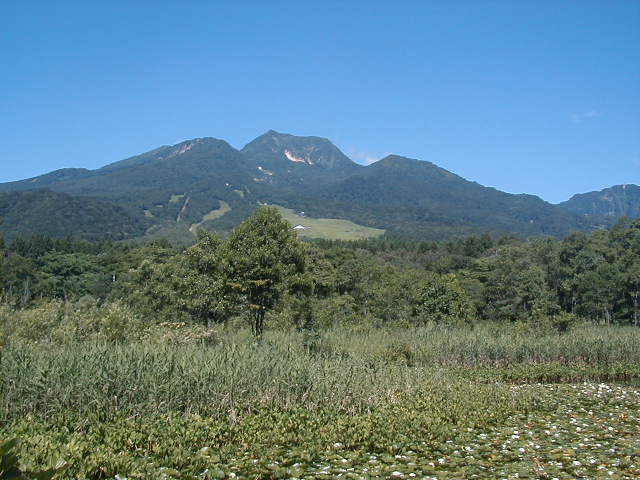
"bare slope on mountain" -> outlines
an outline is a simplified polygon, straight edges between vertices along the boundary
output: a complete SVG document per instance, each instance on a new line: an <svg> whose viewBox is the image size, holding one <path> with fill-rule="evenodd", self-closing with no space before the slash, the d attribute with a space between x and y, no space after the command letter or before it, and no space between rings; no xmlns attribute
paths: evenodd
<svg viewBox="0 0 640 480"><path fill-rule="evenodd" d="M382 236L386 230L372 228L359 225L347 220L331 218L315 218L299 212L276 205L283 218L291 223L296 229L299 236L305 238L317 238L337 240L358 240Z"/></svg>

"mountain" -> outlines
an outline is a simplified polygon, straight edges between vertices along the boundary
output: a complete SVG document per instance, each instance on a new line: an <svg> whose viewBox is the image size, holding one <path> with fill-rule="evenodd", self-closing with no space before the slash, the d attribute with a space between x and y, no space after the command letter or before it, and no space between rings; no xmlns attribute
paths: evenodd
<svg viewBox="0 0 640 480"><path fill-rule="evenodd" d="M518 195L510 194L469 181L429 162L393 155L372 164L346 179L327 186L317 194L321 209L308 204L304 205L307 213L318 215L329 209L352 221L370 226L387 229L404 236L434 239L477 232L506 232L525 235L548 235L563 236L575 230L586 230L590 228L589 223L578 216L548 203L533 195Z"/></svg>
<svg viewBox="0 0 640 480"><path fill-rule="evenodd" d="M238 198L230 192L234 189L241 189L252 180L250 169L241 153L224 141L212 138L198 138L170 146L164 146L143 154L110 164L97 170L80 172L73 176L61 176L56 180L50 174L18 182L0 184L0 191L18 191L37 188L43 185L50 190L74 195L99 197L136 211L139 216L152 219L156 222L197 219L217 206L219 200Z"/></svg>
<svg viewBox="0 0 640 480"><path fill-rule="evenodd" d="M66 169L23 181L0 184L0 191L13 191L46 187L58 191L81 195L96 195L117 198L136 192L140 194L146 191L171 190L182 190L206 180L214 182L223 180L227 182L234 180L245 182L249 173L239 152L224 141L212 138L200 138L179 143L173 146L165 146L143 154L113 163L94 171L79 169Z"/></svg>
<svg viewBox="0 0 640 480"><path fill-rule="evenodd" d="M572 196L569 200L558 205L576 214L591 217L604 217L605 220L614 221L621 217L625 217L636 218L640 217L640 186L632 184L627 184L623 185L618 185L598 191L589 192Z"/></svg>
<svg viewBox="0 0 640 480"><path fill-rule="evenodd" d="M366 167L356 164L327 139L313 136L295 136L270 130L238 150L222 140L209 137L192 139L170 146L165 146L108 165L97 170L65 169L22 181L0 184L0 192L13 192L4 198L6 211L13 215L3 228L38 232L38 221L44 234L58 235L62 232L93 238L101 229L108 235L117 237L156 236L169 232L173 238L193 239L198 227L227 232L244 219L260 204L277 204L312 217L343 219L365 226L384 229L391 235L434 240L480 232L511 233L525 236L542 235L564 236L574 230L589 230L602 224L602 215L590 217L578 208L577 196L561 205L552 205L535 196L510 194L469 181L430 162L391 155ZM49 219L47 212L58 204L63 205L67 216L63 219L53 212ZM86 222L98 210L104 213L104 221ZM625 210L617 202L614 216ZM17 194L37 190L32 197ZM625 187L627 198L631 190ZM21 224L18 215L25 217Z"/></svg>
<svg viewBox="0 0 640 480"><path fill-rule="evenodd" d="M304 137L280 133L270 130L247 144L241 151L251 164L255 164L255 181L264 182L269 184L297 188L301 187L306 188L318 186L318 182L325 183L345 178L363 168L351 160L326 138L310 136Z"/></svg>
<svg viewBox="0 0 640 480"><path fill-rule="evenodd" d="M4 183L0 184L0 192L29 190L40 189L46 189L53 185L67 181L73 181L87 176L91 174L91 170L80 168L66 168L56 170L40 176L24 180Z"/></svg>
<svg viewBox="0 0 640 480"><path fill-rule="evenodd" d="M7 233L9 238L19 234L26 235L41 234L53 237L66 237L71 235L88 240L108 239L119 240L141 235L146 231L149 222L124 208L110 202L88 197L77 197L66 194L43 190L0 193L0 218L3 218L3 228Z"/></svg>

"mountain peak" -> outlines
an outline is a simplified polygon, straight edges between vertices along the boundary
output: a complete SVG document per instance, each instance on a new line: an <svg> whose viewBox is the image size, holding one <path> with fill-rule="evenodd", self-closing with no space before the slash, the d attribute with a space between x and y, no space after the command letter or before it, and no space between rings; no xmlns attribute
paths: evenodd
<svg viewBox="0 0 640 480"><path fill-rule="evenodd" d="M374 163L388 164L399 163L411 163L420 162L420 160L415 159L395 154L390 154Z"/></svg>
<svg viewBox="0 0 640 480"><path fill-rule="evenodd" d="M391 154L371 164L370 166L385 167L402 167L409 168L413 167L422 168L435 168L440 169L440 167L428 161L421 160L402 156L395 154Z"/></svg>
<svg viewBox="0 0 640 480"><path fill-rule="evenodd" d="M246 155L256 158L261 166L277 171L278 169L287 171L292 168L309 167L318 167L329 170L338 169L352 169L357 166L328 139L314 136L298 136L269 130L246 145L241 151Z"/></svg>
<svg viewBox="0 0 640 480"><path fill-rule="evenodd" d="M144 165L152 163L177 160L184 155L188 153L202 155L217 155L235 153L237 154L237 150L232 147L229 143L223 140L211 137L203 137L183 141L173 145L166 145L133 157L110 164L100 170L112 170Z"/></svg>
<svg viewBox="0 0 640 480"><path fill-rule="evenodd" d="M180 155L200 146L211 148L211 147L225 149L235 150L229 143L223 140L212 137L203 137L184 141L169 147L172 150L169 156L175 156Z"/></svg>

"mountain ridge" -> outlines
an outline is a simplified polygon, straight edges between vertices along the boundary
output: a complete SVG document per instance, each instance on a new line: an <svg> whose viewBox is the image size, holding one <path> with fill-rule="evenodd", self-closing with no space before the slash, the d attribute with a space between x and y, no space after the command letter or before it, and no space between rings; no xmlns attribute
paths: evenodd
<svg viewBox="0 0 640 480"><path fill-rule="evenodd" d="M640 186L633 184L619 184L601 190L582 193L573 195L569 200L557 204L577 214L594 217L619 218L624 216L634 218L640 217Z"/></svg>
<svg viewBox="0 0 640 480"><path fill-rule="evenodd" d="M525 236L544 235L564 236L575 230L591 230L615 219L621 208L606 218L600 213L586 214L579 209L580 194L559 205L553 205L534 195L507 193L466 179L431 162L392 154L366 166L355 163L328 139L314 136L300 136L269 130L237 150L224 140L211 137L200 137L161 147L91 170L74 168L57 170L31 179L0 184L0 192L30 191L45 188L53 192L108 202L132 214L130 231L138 233L142 224L158 229L179 227L193 232L193 224L219 230L228 230L248 215L261 203L277 204L320 218L342 218L367 227L386 229L390 234L431 240L482 232L507 233ZM219 207L221 201L230 207L220 218L203 221L208 213Z"/></svg>

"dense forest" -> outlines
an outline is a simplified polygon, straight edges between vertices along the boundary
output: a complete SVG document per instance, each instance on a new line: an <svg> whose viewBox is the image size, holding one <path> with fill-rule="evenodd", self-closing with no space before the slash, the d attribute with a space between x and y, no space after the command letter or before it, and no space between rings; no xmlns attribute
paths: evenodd
<svg viewBox="0 0 640 480"><path fill-rule="evenodd" d="M41 236L19 237L0 245L0 287L8 304L21 308L52 302L91 304L98 308L116 302L124 303L148 322L184 322L208 326L233 320L251 318L259 333L263 323L313 329L348 324L383 326L417 326L427 324L473 324L486 321L520 323L539 328L567 329L573 322L640 325L640 221L621 220L615 227L588 234L578 232L564 239L540 238L525 241L511 236L495 237L484 235L443 242L410 242L385 238L351 242L319 241L302 242L274 208L263 207L225 240L204 231L194 247L175 247L163 239L142 244L105 241L99 243L69 239L54 239Z"/></svg>

